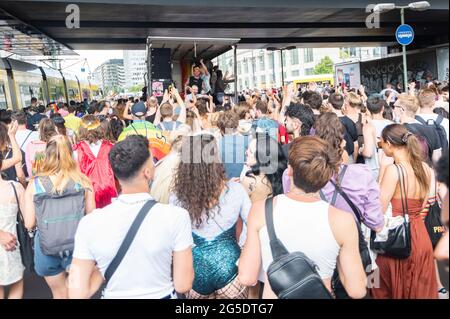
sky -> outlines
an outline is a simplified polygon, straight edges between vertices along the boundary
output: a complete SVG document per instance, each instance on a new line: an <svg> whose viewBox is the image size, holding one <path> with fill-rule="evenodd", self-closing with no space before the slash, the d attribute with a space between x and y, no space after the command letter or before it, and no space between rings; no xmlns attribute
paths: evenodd
<svg viewBox="0 0 450 319"><path fill-rule="evenodd" d="M89 66L90 71L93 72L95 69L97 67L107 60L117 58L123 58L123 50L76 50L75 52L79 54L79 59L80 63L76 63L78 60L70 60L63 62L62 66L66 71L76 73L81 73L81 69L84 63L84 59L86 59ZM88 66L85 65L86 72L88 72Z"/></svg>

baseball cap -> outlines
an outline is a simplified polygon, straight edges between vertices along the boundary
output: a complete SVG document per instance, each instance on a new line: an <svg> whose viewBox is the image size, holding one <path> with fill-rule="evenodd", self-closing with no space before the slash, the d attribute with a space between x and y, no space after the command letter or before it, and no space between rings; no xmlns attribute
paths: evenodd
<svg viewBox="0 0 450 319"><path fill-rule="evenodd" d="M138 117L144 116L146 114L147 110L146 106L145 106L144 102L140 101L139 102L133 105L131 109L132 114Z"/></svg>

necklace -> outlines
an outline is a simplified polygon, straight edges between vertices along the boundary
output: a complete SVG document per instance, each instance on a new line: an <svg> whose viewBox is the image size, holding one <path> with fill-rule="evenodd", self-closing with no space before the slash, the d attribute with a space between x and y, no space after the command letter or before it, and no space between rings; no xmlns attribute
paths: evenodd
<svg viewBox="0 0 450 319"><path fill-rule="evenodd" d="M150 199L146 199L130 202L123 200L120 196L116 199L119 201L124 204L129 205L134 205L147 202Z"/></svg>
<svg viewBox="0 0 450 319"><path fill-rule="evenodd" d="M296 190L298 191L292 191L291 190L292 194L297 195L301 195L307 197L316 198L320 198L320 197L319 193L307 193L302 191Z"/></svg>

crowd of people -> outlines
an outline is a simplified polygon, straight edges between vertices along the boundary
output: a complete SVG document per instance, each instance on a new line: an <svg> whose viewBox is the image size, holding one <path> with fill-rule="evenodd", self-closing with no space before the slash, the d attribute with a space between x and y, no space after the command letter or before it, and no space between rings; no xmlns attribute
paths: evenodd
<svg viewBox="0 0 450 319"><path fill-rule="evenodd" d="M325 287L334 298L374 298L379 299L448 298L448 267L446 277L439 276L437 260L448 261L448 87L427 86L418 90L411 84L408 92L398 93L390 84L379 94L367 96L364 87L350 90L338 88L319 89L314 82L300 91L291 84L280 89L256 90L242 94L236 102L224 93L224 76L216 68L213 73L202 61L193 68L184 93L171 86L160 100L153 96L108 101L74 102L43 107L34 98L28 110L0 111L0 298L21 298L26 287L23 282L24 271L30 271L44 278L54 298L90 298L101 289L104 298L203 299L277 298L267 273L273 261L267 207L268 200L273 204L273 224L278 238L289 252L301 251L315 264ZM409 223L410 255L400 258L371 249L371 237L382 238L402 215ZM31 266L24 260L17 229L17 220L22 220L34 244ZM428 216L437 209L442 217L438 243L434 241L429 229Z"/></svg>

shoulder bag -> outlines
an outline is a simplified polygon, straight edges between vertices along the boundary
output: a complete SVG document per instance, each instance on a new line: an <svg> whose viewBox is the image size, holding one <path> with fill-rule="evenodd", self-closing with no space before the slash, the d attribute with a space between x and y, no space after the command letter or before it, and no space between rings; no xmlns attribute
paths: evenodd
<svg viewBox="0 0 450 319"><path fill-rule="evenodd" d="M370 245L372 250L381 255L385 255L397 259L404 259L409 257L411 253L411 240L409 219L407 217L408 213L407 192L405 185L405 176L403 169L400 165L395 164L399 177L403 216L404 222L396 227L388 231L387 241L376 241L376 231L371 231L371 240Z"/></svg>
<svg viewBox="0 0 450 319"><path fill-rule="evenodd" d="M266 199L265 206L266 225L269 236L273 261L268 268L267 275L270 285L274 293L281 299L333 299L332 295L325 286L317 270L318 266L302 252L289 253L281 241L277 238L274 227L273 218L273 198L271 197Z"/></svg>
<svg viewBox="0 0 450 319"><path fill-rule="evenodd" d="M33 237L34 233L27 230L25 226L23 215L21 210L18 196L17 191L13 183L11 183L12 188L13 188L16 200L18 206L17 221L17 239L19 243L21 258L26 271L30 273L34 271L34 241Z"/></svg>

